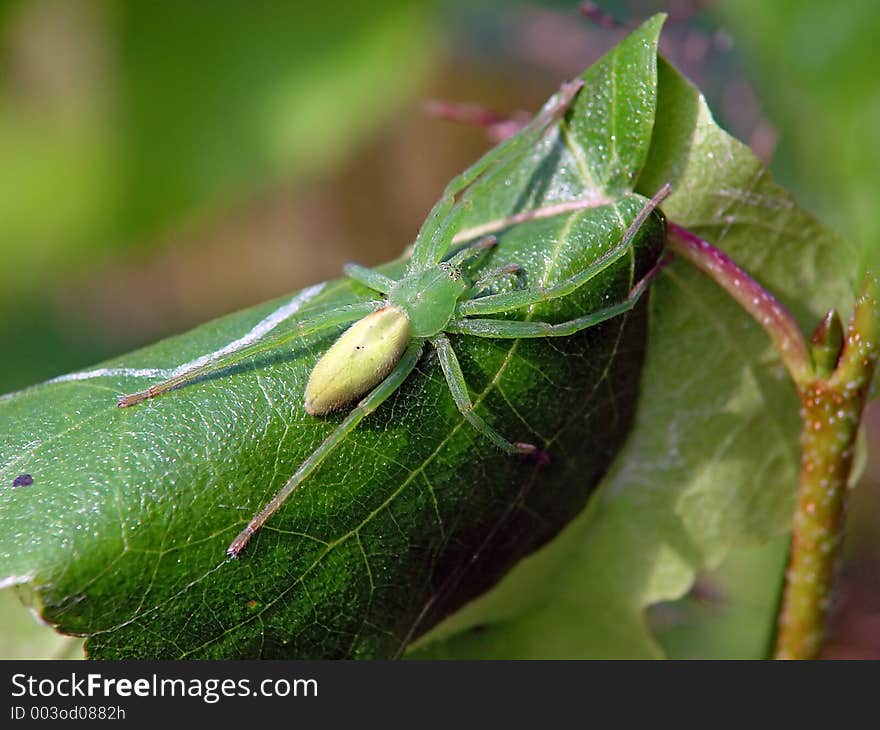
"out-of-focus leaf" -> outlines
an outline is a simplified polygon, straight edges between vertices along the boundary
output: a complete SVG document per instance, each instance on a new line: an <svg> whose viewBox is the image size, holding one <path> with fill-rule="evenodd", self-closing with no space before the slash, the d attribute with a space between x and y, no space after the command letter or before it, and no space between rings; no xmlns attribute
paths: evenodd
<svg viewBox="0 0 880 730"><path fill-rule="evenodd" d="M157 234L229 207L280 181L313 174L338 162L367 134L395 111L431 65L433 49L422 29L430 24L431 6L403 0L341 5L316 2L249 4L222 0L208 4L137 1L118 4L19 3L0 18L0 50L20 68L0 81L0 307L20 304L77 265L92 264L107 246L128 246L158 239Z"/></svg>
<svg viewBox="0 0 880 730"><path fill-rule="evenodd" d="M761 106L779 133L779 141L772 164L783 183L790 186L811 207L864 247L868 256L880 256L880 218L875 210L880 191L880 151L876 142L876 131L880 125L880 81L876 72L876 41L880 25L880 6L872 0L854 0L834 7L821 0L782 0L770 3L759 0L727 0L712 8L733 31L743 51L742 58L752 68L751 80L761 99Z"/></svg>
<svg viewBox="0 0 880 730"><path fill-rule="evenodd" d="M342 160L355 142L398 107L429 65L433 48L423 29L430 23L430 5L409 0L387 0L366 4L330 4L314 0L293 3L245 4L231 0L203 4L140 2L125 3L120 12L122 73L125 80L123 153L128 163L124 172L123 232L141 233L179 215L218 205L291 176L312 172Z"/></svg>
<svg viewBox="0 0 880 730"><path fill-rule="evenodd" d="M677 601L656 604L648 610L648 623L667 656L674 659L751 659L768 655L775 635L775 624L790 539L785 535L764 544L733 548L718 568L710 573L700 575L687 595Z"/></svg>

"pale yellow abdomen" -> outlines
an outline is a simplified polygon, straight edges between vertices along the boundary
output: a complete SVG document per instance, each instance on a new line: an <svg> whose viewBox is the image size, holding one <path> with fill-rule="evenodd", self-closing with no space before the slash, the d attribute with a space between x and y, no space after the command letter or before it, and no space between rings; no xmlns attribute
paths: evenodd
<svg viewBox="0 0 880 730"><path fill-rule="evenodd" d="M382 381L396 365L405 351L410 339L410 323L405 313L396 306L387 306L354 323L341 335L316 364L311 373L304 394L305 410L312 415L322 415L342 407L361 397Z"/></svg>

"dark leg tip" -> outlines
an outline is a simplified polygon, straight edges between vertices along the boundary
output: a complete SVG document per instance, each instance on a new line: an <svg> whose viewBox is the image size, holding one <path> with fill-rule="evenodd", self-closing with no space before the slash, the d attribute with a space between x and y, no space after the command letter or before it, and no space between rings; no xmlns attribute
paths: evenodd
<svg viewBox="0 0 880 730"><path fill-rule="evenodd" d="M236 559L246 547L255 531L255 529L249 525L232 541L232 542L227 549L226 553L229 559Z"/></svg>
<svg viewBox="0 0 880 730"><path fill-rule="evenodd" d="M521 442L515 443L515 445L520 453L540 466L544 466L550 464L550 457L549 453L536 447L535 445Z"/></svg>

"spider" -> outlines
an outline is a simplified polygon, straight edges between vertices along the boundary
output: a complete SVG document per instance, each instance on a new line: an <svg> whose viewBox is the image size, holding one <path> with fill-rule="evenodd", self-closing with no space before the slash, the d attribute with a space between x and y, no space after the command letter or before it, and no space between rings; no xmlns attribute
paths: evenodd
<svg viewBox="0 0 880 730"><path fill-rule="evenodd" d="M491 317L567 296L622 258L644 226L663 231L664 219L655 209L671 189L666 185L636 213L620 242L574 275L552 286L480 295L493 280L517 273L520 267L510 264L473 279L465 273L465 266L498 244L494 235L484 235L449 256L467 204L458 198L494 164L524 150L564 115L583 84L579 80L565 84L532 123L500 145L450 183L419 233L403 276L394 280L378 271L350 263L343 268L346 276L380 295L381 299L341 306L298 321L296 330L270 342L259 342L222 360L193 368L139 392L119 397L118 406L128 407L157 396L291 340L341 325L350 325L312 368L304 394L305 412L318 418L358 401L334 431L303 462L287 482L228 546L227 556L237 558L253 536L297 488L361 422L399 388L414 370L427 343L434 347L454 402L463 417L481 434L504 452L542 459L546 456L533 444L509 441L475 412L461 367L447 334L503 339L565 337L631 310L649 284L658 266L646 274L622 301L564 322L523 321ZM548 216L596 206L595 199L552 206L543 213ZM490 234L531 218L521 213L495 222L493 231L482 229L480 234Z"/></svg>

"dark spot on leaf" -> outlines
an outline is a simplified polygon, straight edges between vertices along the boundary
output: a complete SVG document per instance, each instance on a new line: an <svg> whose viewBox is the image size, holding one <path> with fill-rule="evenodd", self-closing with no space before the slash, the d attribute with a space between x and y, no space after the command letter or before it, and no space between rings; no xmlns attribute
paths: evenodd
<svg viewBox="0 0 880 730"><path fill-rule="evenodd" d="M12 484L13 487L24 487L32 485L34 481L32 475L28 474L19 474L14 480Z"/></svg>

